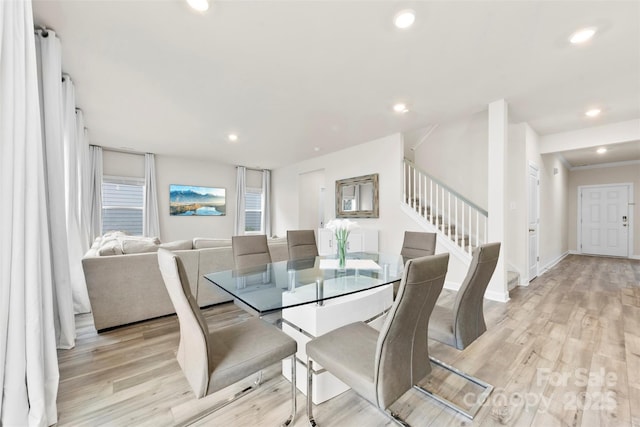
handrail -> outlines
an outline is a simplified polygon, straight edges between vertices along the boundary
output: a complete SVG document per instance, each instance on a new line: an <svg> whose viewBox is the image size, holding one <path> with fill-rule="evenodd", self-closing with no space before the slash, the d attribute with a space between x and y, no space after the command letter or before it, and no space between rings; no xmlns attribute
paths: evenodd
<svg viewBox="0 0 640 427"><path fill-rule="evenodd" d="M463 196L459 193L452 189L450 187L418 167L416 165L413 161L405 158L404 162L414 168L415 170L428 177L433 181L445 189L450 193L454 195L462 201L476 210L482 214L486 217L488 217L488 212Z"/></svg>

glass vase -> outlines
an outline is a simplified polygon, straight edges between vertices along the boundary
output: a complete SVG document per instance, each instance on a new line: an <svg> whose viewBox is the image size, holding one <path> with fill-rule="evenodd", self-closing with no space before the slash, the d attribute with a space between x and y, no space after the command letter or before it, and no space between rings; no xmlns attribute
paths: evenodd
<svg viewBox="0 0 640 427"><path fill-rule="evenodd" d="M344 269L346 265L347 240L346 238L344 239L337 239L337 248L338 266L340 269Z"/></svg>

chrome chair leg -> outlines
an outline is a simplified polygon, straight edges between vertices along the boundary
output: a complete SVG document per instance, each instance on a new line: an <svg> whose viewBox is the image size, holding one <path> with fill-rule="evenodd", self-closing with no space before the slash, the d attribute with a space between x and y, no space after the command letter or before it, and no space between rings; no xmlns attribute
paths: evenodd
<svg viewBox="0 0 640 427"><path fill-rule="evenodd" d="M263 372L259 370L256 380L251 385L244 388L228 398L219 402L213 406L195 415L180 423L176 424L176 427L181 427L188 426L204 418L230 404L258 388L262 384Z"/></svg>
<svg viewBox="0 0 640 427"><path fill-rule="evenodd" d="M296 414L297 410L297 401L296 396L297 392L296 381L296 357L295 352L291 357L291 388L292 410L291 414L288 418L281 426L286 427L292 425L295 419Z"/></svg>
<svg viewBox="0 0 640 427"><path fill-rule="evenodd" d="M387 417L388 417L398 425L402 426L403 427L411 427L411 425L409 424L404 420L396 413L388 409L387 409L383 411Z"/></svg>
<svg viewBox="0 0 640 427"><path fill-rule="evenodd" d="M315 420L313 414L312 408L313 404L312 391L313 387L312 383L313 379L313 363L311 359L307 357L307 414L310 427L319 427Z"/></svg>
<svg viewBox="0 0 640 427"><path fill-rule="evenodd" d="M494 387L490 384L483 381L478 378L464 372L435 358L430 356L429 358L431 362L447 370L452 373L473 383L483 388L483 392L478 397L474 405L467 411L445 398L438 395L422 386L414 385L414 388L426 395L450 408L472 420L490 395Z"/></svg>
<svg viewBox="0 0 640 427"><path fill-rule="evenodd" d="M314 372L313 367L313 361L309 358L307 358L307 414L310 427L319 427L314 417L313 412L313 376ZM388 410L381 410L384 414L397 424L403 427L411 427L410 425L398 416L398 414L387 409Z"/></svg>
<svg viewBox="0 0 640 427"><path fill-rule="evenodd" d="M258 373L258 376L254 382L254 386L258 386L262 384L263 376L263 372L261 369Z"/></svg>
<svg viewBox="0 0 640 427"><path fill-rule="evenodd" d="M180 423L176 424L176 427L180 427L189 426L230 404L260 387L263 382L263 372L262 370L257 373L257 377L253 383L226 399L221 401L214 405ZM296 410L295 394L294 392L293 410L291 415L284 425L288 426L292 424L294 419ZM295 365L292 369L293 380L295 380ZM293 357L295 361L295 353ZM294 391L295 389L295 382L294 383Z"/></svg>

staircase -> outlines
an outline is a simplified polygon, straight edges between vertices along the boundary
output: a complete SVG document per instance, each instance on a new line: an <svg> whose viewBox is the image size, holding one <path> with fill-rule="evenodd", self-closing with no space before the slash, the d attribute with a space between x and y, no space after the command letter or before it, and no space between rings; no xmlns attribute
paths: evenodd
<svg viewBox="0 0 640 427"><path fill-rule="evenodd" d="M507 273L507 277L508 289L510 291L520 284L520 276L518 272L514 271L509 271L508 269Z"/></svg>
<svg viewBox="0 0 640 427"><path fill-rule="evenodd" d="M405 159L403 171L403 206L414 219L429 225L436 230L441 241L447 246L466 255L466 259L470 260L473 249L487 241L487 212L462 196L444 184L418 168L409 160Z"/></svg>

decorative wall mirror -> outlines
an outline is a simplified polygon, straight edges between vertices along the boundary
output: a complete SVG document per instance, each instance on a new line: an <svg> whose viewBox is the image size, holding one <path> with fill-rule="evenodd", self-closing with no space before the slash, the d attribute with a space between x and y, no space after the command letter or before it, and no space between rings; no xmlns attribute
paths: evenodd
<svg viewBox="0 0 640 427"><path fill-rule="evenodd" d="M336 218L379 218L379 196L378 173L346 179L336 181Z"/></svg>

